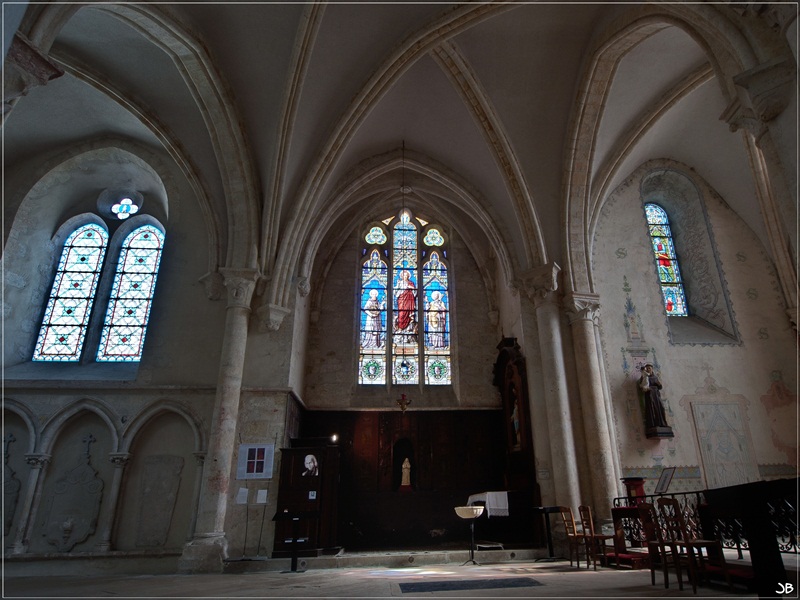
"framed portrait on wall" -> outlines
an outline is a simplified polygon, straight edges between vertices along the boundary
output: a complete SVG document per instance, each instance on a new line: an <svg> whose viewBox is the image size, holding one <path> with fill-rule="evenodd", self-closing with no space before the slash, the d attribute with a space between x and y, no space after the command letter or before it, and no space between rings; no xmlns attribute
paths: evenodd
<svg viewBox="0 0 800 600"><path fill-rule="evenodd" d="M676 467L667 467L663 469L654 491L654 494L663 494L667 492L675 471Z"/></svg>

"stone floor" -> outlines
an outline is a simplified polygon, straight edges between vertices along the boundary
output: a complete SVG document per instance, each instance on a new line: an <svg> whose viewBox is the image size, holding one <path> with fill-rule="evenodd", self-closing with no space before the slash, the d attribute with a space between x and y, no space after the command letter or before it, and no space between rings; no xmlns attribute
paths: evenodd
<svg viewBox="0 0 800 600"><path fill-rule="evenodd" d="M94 573L90 575L10 576L6 570L3 580L3 598L347 598L444 597L494 598L503 597L615 598L728 597L756 598L755 594L739 587L732 592L721 586L700 587L696 596L687 583L681 592L672 572L669 589L665 589L661 573L656 574L656 585L651 585L650 570L621 570L599 567L597 571L571 566L567 560L544 562L523 556L492 563L485 561L492 556L478 552L474 558L484 561L479 565L451 562L469 556L448 556L446 564L419 564L438 560L436 555L429 555L427 561L407 554L397 553L362 557L351 566L313 568L313 561L300 561L296 571L275 569L275 564L289 567L290 563L253 564L234 572L219 574L180 575L176 574L134 575ZM796 590L786 596L797 598ZM387 566L388 562L404 566Z"/></svg>

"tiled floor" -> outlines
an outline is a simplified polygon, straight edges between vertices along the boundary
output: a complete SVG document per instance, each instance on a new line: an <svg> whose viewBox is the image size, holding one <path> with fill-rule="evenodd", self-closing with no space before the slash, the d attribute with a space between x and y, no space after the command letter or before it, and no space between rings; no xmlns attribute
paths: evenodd
<svg viewBox="0 0 800 600"><path fill-rule="evenodd" d="M264 570L236 574L202 575L112 575L25 577L4 577L3 598L240 598L379 598L458 597L481 598L516 597L600 598L684 597L697 598L731 596L746 598L758 597L742 588L735 588L733 595L724 587L700 587L696 596L687 583L681 592L672 573L669 590L664 588L661 573L657 573L656 585L651 585L649 570L632 571L600 568L596 571L571 567L568 561L542 562L520 560L509 562L477 565L456 563L397 567L369 566L290 571ZM410 591L406 584L419 582L436 583L445 582L452 588L435 591ZM471 585L482 589L457 589ZM525 587L508 587L509 584L521 584Z"/></svg>

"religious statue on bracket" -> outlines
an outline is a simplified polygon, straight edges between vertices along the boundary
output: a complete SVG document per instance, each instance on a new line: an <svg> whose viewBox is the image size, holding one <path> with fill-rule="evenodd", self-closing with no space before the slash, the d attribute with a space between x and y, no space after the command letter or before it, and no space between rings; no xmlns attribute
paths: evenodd
<svg viewBox="0 0 800 600"><path fill-rule="evenodd" d="M638 387L641 393L645 420L645 434L647 438L673 438L674 434L672 429L666 421L666 412L661 397L660 391L663 387L659 377L654 372L653 364L648 362L641 369L641 376L638 383Z"/></svg>

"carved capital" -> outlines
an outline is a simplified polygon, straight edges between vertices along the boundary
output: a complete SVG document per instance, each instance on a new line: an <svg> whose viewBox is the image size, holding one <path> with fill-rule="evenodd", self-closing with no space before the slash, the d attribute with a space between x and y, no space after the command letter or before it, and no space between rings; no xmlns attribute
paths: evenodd
<svg viewBox="0 0 800 600"><path fill-rule="evenodd" d="M753 135L757 144L767 128L765 124L757 118L753 110L742 105L740 100L736 97L729 105L720 117L720 119L727 123L731 132L735 132L740 129L744 129Z"/></svg>
<svg viewBox="0 0 800 600"><path fill-rule="evenodd" d="M26 463L32 468L37 469L41 469L47 465L51 460L52 456L48 454L26 454L25 457Z"/></svg>
<svg viewBox="0 0 800 600"><path fill-rule="evenodd" d="M132 455L129 453L110 453L109 460L115 467L120 468L124 468L128 463Z"/></svg>
<svg viewBox="0 0 800 600"><path fill-rule="evenodd" d="M207 297L211 300L220 300L223 296L225 288L224 283L224 278L220 272L216 271L211 271L202 276L199 281L204 285Z"/></svg>
<svg viewBox="0 0 800 600"><path fill-rule="evenodd" d="M521 277L522 286L528 296L534 303L538 303L544 300L551 301L554 297L554 293L558 288L558 275L561 269L556 263L551 262L523 273Z"/></svg>
<svg viewBox="0 0 800 600"><path fill-rule="evenodd" d="M3 83L4 87L3 110L4 115L9 112L15 100L27 94L31 88L44 85L49 81L63 75L64 71L59 68L46 56L42 53L25 37L19 33L15 33L8 51L3 71Z"/></svg>
<svg viewBox="0 0 800 600"><path fill-rule="evenodd" d="M769 122L783 112L789 103L796 79L796 67L794 59L788 56L773 59L737 75L733 79L734 83L746 92L755 116L762 122Z"/></svg>
<svg viewBox="0 0 800 600"><path fill-rule="evenodd" d="M599 315L600 305L599 300L599 296L595 294L582 294L572 293L566 299L566 311L570 324L580 321L590 321L595 322Z"/></svg>
<svg viewBox="0 0 800 600"><path fill-rule="evenodd" d="M228 307L243 308L249 309L258 276L258 272L254 269L243 269L226 268L219 270L224 278L223 282L228 292Z"/></svg>
<svg viewBox="0 0 800 600"><path fill-rule="evenodd" d="M258 310L258 314L261 324L261 330L277 331L280 327L284 319L291 311L289 308L284 307L272 304L268 304L261 306Z"/></svg>
<svg viewBox="0 0 800 600"><path fill-rule="evenodd" d="M301 277L298 281L297 286L299 295L302 297L306 297L310 293L311 287L307 277Z"/></svg>

